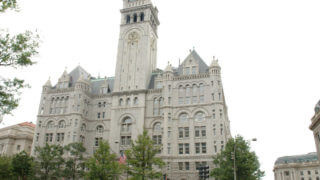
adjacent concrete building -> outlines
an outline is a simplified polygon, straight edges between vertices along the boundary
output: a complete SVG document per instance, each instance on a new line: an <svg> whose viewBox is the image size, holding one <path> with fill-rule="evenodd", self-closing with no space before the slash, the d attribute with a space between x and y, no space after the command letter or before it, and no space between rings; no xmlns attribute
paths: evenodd
<svg viewBox="0 0 320 180"><path fill-rule="evenodd" d="M276 160L274 168L274 172L275 180L320 180L320 165L318 160L317 153L313 152L315 153L304 154L306 155L289 156L281 157Z"/></svg>
<svg viewBox="0 0 320 180"><path fill-rule="evenodd" d="M26 122L0 129L0 154L10 156L14 154L18 153L24 150L26 152L30 154L32 145L35 127L36 126L32 123Z"/></svg>
<svg viewBox="0 0 320 180"><path fill-rule="evenodd" d="M135 140L137 136L147 129L155 142L163 147L159 155L167 162L167 166L164 170L170 179L180 180L197 179L198 175L196 168L207 163L212 169L212 156L221 151L230 137L230 125L221 76L221 68L214 57L209 67L195 50L191 50L185 59L178 67L174 67L170 64L163 70L156 68L157 60L158 19L158 9L154 7L150 0L123 0L123 8L121 12L121 21L115 77L103 78L92 77L89 73L79 66L69 73L65 71L60 78L57 84L52 85L49 79L43 87L33 146L42 146L46 143L66 145L72 142L83 142L88 154L92 155L97 147L100 139L108 140L114 152L119 153L129 147L131 140Z"/></svg>

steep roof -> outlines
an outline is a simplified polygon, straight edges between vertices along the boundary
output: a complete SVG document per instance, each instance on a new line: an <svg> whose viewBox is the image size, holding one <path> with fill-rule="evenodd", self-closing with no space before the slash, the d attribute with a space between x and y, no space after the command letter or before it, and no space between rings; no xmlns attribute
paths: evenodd
<svg viewBox="0 0 320 180"><path fill-rule="evenodd" d="M179 75L183 74L183 64L185 64L185 62L191 58L195 60L199 65L199 72L200 74L205 73L207 72L209 68L208 66L199 55L195 50L192 50L190 53L181 64L178 68L177 70Z"/></svg>
<svg viewBox="0 0 320 180"><path fill-rule="evenodd" d="M80 66L77 66L74 70L69 73L69 74L71 77L71 81L70 86L73 86L77 81L80 77L82 75L84 77L88 77L91 75L86 71L79 65Z"/></svg>
<svg viewBox="0 0 320 180"><path fill-rule="evenodd" d="M315 152L311 152L313 153L310 153L302 155L288 156L280 157L276 160L275 164L277 165L282 164L297 163L314 162L318 161L317 153Z"/></svg>

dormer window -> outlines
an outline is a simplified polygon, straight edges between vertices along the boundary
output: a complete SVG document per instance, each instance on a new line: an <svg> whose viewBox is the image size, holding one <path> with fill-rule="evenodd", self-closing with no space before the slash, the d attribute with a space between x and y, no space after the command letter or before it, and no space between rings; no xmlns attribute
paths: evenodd
<svg viewBox="0 0 320 180"><path fill-rule="evenodd" d="M192 66L192 74L196 74L197 73L196 70L196 66Z"/></svg>
<svg viewBox="0 0 320 180"><path fill-rule="evenodd" d="M138 18L137 14L134 14L133 17L133 22L137 22Z"/></svg>
<svg viewBox="0 0 320 180"><path fill-rule="evenodd" d="M189 75L190 73L190 67L186 67L185 70L185 75Z"/></svg>

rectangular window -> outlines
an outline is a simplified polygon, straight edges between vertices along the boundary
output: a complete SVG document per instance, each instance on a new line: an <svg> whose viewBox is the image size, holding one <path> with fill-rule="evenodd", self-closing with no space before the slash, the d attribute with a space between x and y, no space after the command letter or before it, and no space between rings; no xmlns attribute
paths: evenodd
<svg viewBox="0 0 320 180"><path fill-rule="evenodd" d="M200 127L196 126L195 129L195 137L200 137Z"/></svg>
<svg viewBox="0 0 320 180"><path fill-rule="evenodd" d="M195 150L196 154L199 154L200 152L200 143L195 143Z"/></svg>
<svg viewBox="0 0 320 180"><path fill-rule="evenodd" d="M183 130L185 129L181 128L178 128L179 134L179 138L183 138Z"/></svg>
<svg viewBox="0 0 320 180"><path fill-rule="evenodd" d="M185 132L185 137L188 138L189 136L189 127L185 127L184 130L185 131L184 134Z"/></svg>
<svg viewBox="0 0 320 180"><path fill-rule="evenodd" d="M179 154L183 154L183 144L179 144L178 147L179 145Z"/></svg>
<svg viewBox="0 0 320 180"><path fill-rule="evenodd" d="M20 151L20 147L22 146L18 145L17 146L17 151Z"/></svg>
<svg viewBox="0 0 320 180"><path fill-rule="evenodd" d="M96 147L99 146L99 138L95 138L95 145Z"/></svg>
<svg viewBox="0 0 320 180"><path fill-rule="evenodd" d="M185 154L189 154L190 152L189 148L189 144L187 143L184 144L185 148Z"/></svg>
<svg viewBox="0 0 320 180"><path fill-rule="evenodd" d="M168 143L167 146L168 154L171 154L171 143Z"/></svg>
<svg viewBox="0 0 320 180"><path fill-rule="evenodd" d="M60 133L57 133L56 141L59 142L60 140Z"/></svg>
<svg viewBox="0 0 320 180"><path fill-rule="evenodd" d="M178 162L179 170L181 170L182 172L183 168L183 162Z"/></svg>
<svg viewBox="0 0 320 180"><path fill-rule="evenodd" d="M171 113L168 113L168 121L171 122L172 120Z"/></svg>
<svg viewBox="0 0 320 180"><path fill-rule="evenodd" d="M52 142L53 140L53 133L50 133L49 136L49 142Z"/></svg>
<svg viewBox="0 0 320 180"><path fill-rule="evenodd" d="M39 133L37 133L36 136L36 142L40 141L39 140Z"/></svg>
<svg viewBox="0 0 320 180"><path fill-rule="evenodd" d="M121 136L121 145L126 145L126 137L125 136Z"/></svg>
<svg viewBox="0 0 320 180"><path fill-rule="evenodd" d="M202 126L201 129L201 135L202 137L206 137L206 126Z"/></svg>
<svg viewBox="0 0 320 180"><path fill-rule="evenodd" d="M192 99L192 103L195 104L199 101L197 101L197 96L193 96Z"/></svg>
<svg viewBox="0 0 320 180"><path fill-rule="evenodd" d="M171 105L171 97L168 97L168 105Z"/></svg>
<svg viewBox="0 0 320 180"><path fill-rule="evenodd" d="M196 66L192 66L192 74L196 74Z"/></svg>
<svg viewBox="0 0 320 180"><path fill-rule="evenodd" d="M105 112L103 112L103 115L102 117L104 120L105 116Z"/></svg>
<svg viewBox="0 0 320 180"><path fill-rule="evenodd" d="M207 153L206 147L206 143L201 143L202 151L203 154Z"/></svg>
<svg viewBox="0 0 320 180"><path fill-rule="evenodd" d="M214 120L216 117L215 113L215 109L212 110L213 118Z"/></svg>
<svg viewBox="0 0 320 180"><path fill-rule="evenodd" d="M171 136L171 127L168 127L168 135L167 135L169 139Z"/></svg>
<svg viewBox="0 0 320 180"><path fill-rule="evenodd" d="M200 103L204 103L204 95L201 95L199 98Z"/></svg>
<svg viewBox="0 0 320 180"><path fill-rule="evenodd" d="M183 97L179 97L179 105L182 105L183 103Z"/></svg>
<svg viewBox="0 0 320 180"><path fill-rule="evenodd" d="M186 171L190 170L190 167L189 162L185 162L185 170L188 170Z"/></svg>
<svg viewBox="0 0 320 180"><path fill-rule="evenodd" d="M212 98L213 102L215 99L215 95L216 94L212 93Z"/></svg>
<svg viewBox="0 0 320 180"><path fill-rule="evenodd" d="M97 113L97 118L100 119L100 112Z"/></svg>
<svg viewBox="0 0 320 180"><path fill-rule="evenodd" d="M190 104L190 97L186 97L185 102L185 104Z"/></svg>
<svg viewBox="0 0 320 180"><path fill-rule="evenodd" d="M191 68L187 67L185 69L185 74L188 75L190 74L190 69Z"/></svg>

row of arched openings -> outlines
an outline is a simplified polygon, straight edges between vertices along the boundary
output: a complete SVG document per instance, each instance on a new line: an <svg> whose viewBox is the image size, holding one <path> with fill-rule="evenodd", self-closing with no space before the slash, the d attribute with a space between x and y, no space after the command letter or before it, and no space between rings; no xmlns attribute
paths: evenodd
<svg viewBox="0 0 320 180"><path fill-rule="evenodd" d="M132 19L133 17L133 21L131 20L131 16L129 15L126 16L126 24L128 24L132 22L134 23L138 22L138 20L139 18L141 22L144 21L145 17L144 11L143 13L142 11L139 15L136 13L134 13Z"/></svg>

